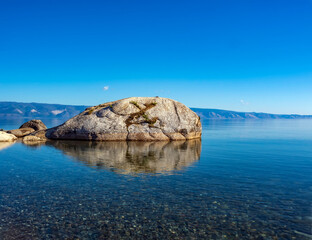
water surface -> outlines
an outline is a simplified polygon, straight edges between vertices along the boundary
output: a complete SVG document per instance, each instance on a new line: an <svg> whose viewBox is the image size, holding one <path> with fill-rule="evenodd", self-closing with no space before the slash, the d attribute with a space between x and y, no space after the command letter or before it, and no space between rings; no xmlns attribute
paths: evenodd
<svg viewBox="0 0 312 240"><path fill-rule="evenodd" d="M104 143L65 141L48 142L43 144L25 145L20 142L14 144L0 143L0 239L151 239L311 239L312 209L312 120L284 120L224 121L220 120L203 122L203 141L195 141L164 143L148 143L120 142ZM0 128L6 129L19 127L19 122L0 120ZM51 127L57 123L45 120L46 124Z"/></svg>

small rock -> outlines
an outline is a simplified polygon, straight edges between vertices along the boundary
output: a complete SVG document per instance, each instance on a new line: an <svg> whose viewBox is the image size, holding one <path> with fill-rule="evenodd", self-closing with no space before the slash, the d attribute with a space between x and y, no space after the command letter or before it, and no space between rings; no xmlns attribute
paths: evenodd
<svg viewBox="0 0 312 240"><path fill-rule="evenodd" d="M16 129L7 131L5 132L15 135L17 137L23 137L35 131L33 128L19 128L21 129Z"/></svg>
<svg viewBox="0 0 312 240"><path fill-rule="evenodd" d="M1 131L0 132L0 142L11 142L17 140L17 137L15 135Z"/></svg>
<svg viewBox="0 0 312 240"><path fill-rule="evenodd" d="M29 136L25 136L23 139L23 142L37 142L46 141L36 136L28 135Z"/></svg>
<svg viewBox="0 0 312 240"><path fill-rule="evenodd" d="M27 122L20 126L20 129L25 128L31 128L35 130L35 131L47 129L46 125L40 120L31 120Z"/></svg>

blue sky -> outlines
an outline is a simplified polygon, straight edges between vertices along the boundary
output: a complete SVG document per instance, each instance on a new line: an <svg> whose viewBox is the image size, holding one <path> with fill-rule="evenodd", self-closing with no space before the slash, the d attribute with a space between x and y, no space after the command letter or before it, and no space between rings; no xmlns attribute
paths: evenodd
<svg viewBox="0 0 312 240"><path fill-rule="evenodd" d="M41 0L37 1L1 1L0 12L0 101L13 101L55 103L82 105L95 105L104 102L132 96L158 96L171 98L182 102L190 107L215 108L242 111L312 114L312 0L281 1L251 0L160 1L92 1Z"/></svg>

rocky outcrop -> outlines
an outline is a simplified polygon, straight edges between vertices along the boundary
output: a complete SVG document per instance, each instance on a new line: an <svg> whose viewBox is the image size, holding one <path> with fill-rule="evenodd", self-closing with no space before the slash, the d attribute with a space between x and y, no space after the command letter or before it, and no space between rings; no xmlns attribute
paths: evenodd
<svg viewBox="0 0 312 240"><path fill-rule="evenodd" d="M46 137L47 133L52 129L49 129L45 130L39 130L34 132L30 134L23 138L29 137L27 136L31 137L32 137L32 136L37 138L37 139L41 141L45 141L50 140Z"/></svg>
<svg viewBox="0 0 312 240"><path fill-rule="evenodd" d="M28 135L29 136L25 136L22 141L25 142L40 142L44 140L45 139L42 139L36 136Z"/></svg>
<svg viewBox="0 0 312 240"><path fill-rule="evenodd" d="M19 129L10 130L6 131L7 133L12 134L19 138L26 136L36 131L40 131L48 129L47 128L44 123L40 120L31 120L21 125Z"/></svg>
<svg viewBox="0 0 312 240"><path fill-rule="evenodd" d="M66 155L70 156L74 159L83 163L90 167L100 169L107 169L117 173L126 174L150 173L153 174L171 174L175 171L180 171L193 164L199 160L201 152L201 139L193 139L195 140L183 141L179 141L167 142L163 141L151 142L132 142L123 141L111 142L69 141L50 141L43 143L47 146L51 146L62 151Z"/></svg>
<svg viewBox="0 0 312 240"><path fill-rule="evenodd" d="M181 103L167 98L151 97L132 97L88 108L83 112L59 126L45 131L44 136L50 139L94 140L101 141L132 140L142 141L177 140L184 140L200 138L202 129L200 119L197 114ZM32 135L38 136L40 133L42 139L42 132L36 133Z"/></svg>
<svg viewBox="0 0 312 240"><path fill-rule="evenodd" d="M19 128L21 129L17 129L6 131L7 133L12 134L19 138L22 137L23 137L30 134L31 133L35 131L33 128Z"/></svg>
<svg viewBox="0 0 312 240"><path fill-rule="evenodd" d="M35 130L35 131L47 129L46 125L40 120L31 120L27 122L20 126L20 129L27 128L31 128Z"/></svg>
<svg viewBox="0 0 312 240"><path fill-rule="evenodd" d="M15 135L1 131L0 132L0 142L12 142L18 139L17 138Z"/></svg>

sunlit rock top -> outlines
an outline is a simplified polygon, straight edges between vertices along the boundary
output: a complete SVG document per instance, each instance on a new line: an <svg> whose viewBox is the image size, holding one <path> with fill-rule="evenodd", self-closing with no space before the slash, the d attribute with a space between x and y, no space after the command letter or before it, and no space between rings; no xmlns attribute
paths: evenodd
<svg viewBox="0 0 312 240"><path fill-rule="evenodd" d="M45 133L46 137L52 139L94 140L101 141L127 140L150 141L173 140L184 140L200 138L202 129L200 119L198 115L190 109L181 103L170 99L157 97L132 97L88 108L83 112L57 127L49 129Z"/></svg>

